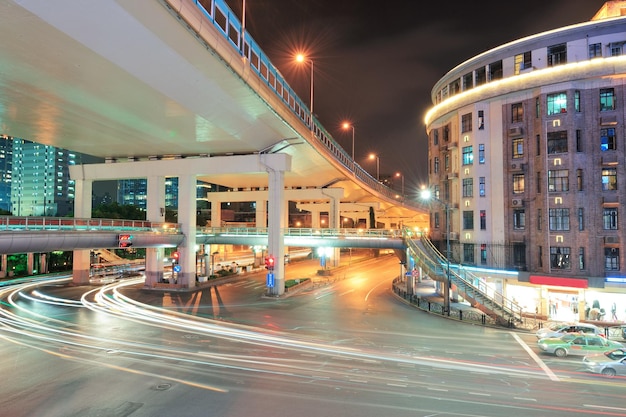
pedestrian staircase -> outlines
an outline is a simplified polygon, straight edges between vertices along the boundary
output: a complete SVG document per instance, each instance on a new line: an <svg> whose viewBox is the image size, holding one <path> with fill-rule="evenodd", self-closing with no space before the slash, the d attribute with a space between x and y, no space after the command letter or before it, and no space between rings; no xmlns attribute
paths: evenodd
<svg viewBox="0 0 626 417"><path fill-rule="evenodd" d="M471 303L473 307L480 309L501 325L514 326L523 322L522 309L517 303L504 297L501 293L489 290L480 278L476 276L461 265L457 264L449 264L445 256L441 254L428 238L424 236L413 236L408 230L405 234L405 242L417 266L421 267L423 272L428 275L431 279L442 282L446 285L447 275L449 279L449 284L458 294Z"/></svg>
<svg viewBox="0 0 626 417"><path fill-rule="evenodd" d="M99 257L101 258L101 260L107 263L111 263L121 261L125 261L125 259L119 256L113 252L109 250L105 249L98 249L94 251L97 252Z"/></svg>

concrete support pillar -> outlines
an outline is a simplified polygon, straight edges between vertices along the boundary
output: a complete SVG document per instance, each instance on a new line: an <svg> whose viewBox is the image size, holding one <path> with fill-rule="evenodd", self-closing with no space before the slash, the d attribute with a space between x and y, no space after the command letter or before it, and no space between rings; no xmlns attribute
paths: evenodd
<svg viewBox="0 0 626 417"><path fill-rule="evenodd" d="M93 180L75 179L75 189L74 214L76 218L91 218L92 202L92 192ZM77 285L89 284L90 265L91 259L90 254L90 250L73 250L73 283Z"/></svg>
<svg viewBox="0 0 626 417"><path fill-rule="evenodd" d="M215 199L212 199L210 203L211 217L211 227L221 227L221 207L222 203L221 200L216 201Z"/></svg>
<svg viewBox="0 0 626 417"><path fill-rule="evenodd" d="M256 227L267 227L267 201L265 200L257 200L256 203L256 218L255 216Z"/></svg>
<svg viewBox="0 0 626 417"><path fill-rule="evenodd" d="M147 179L147 195L146 216L148 221L157 222L165 222L165 176L149 176ZM156 283L163 282L164 272L164 248L146 248L146 254L145 277L145 286L149 288L154 287Z"/></svg>
<svg viewBox="0 0 626 417"><path fill-rule="evenodd" d="M31 252L27 253L27 273L29 276L33 275L34 265L34 253L29 253Z"/></svg>
<svg viewBox="0 0 626 417"><path fill-rule="evenodd" d="M180 256L179 263L181 270L177 276L177 282L184 288L192 288L196 286L196 252L195 248L196 240L196 185L197 181L195 175L179 175L178 199L178 218L184 238L182 245L178 249Z"/></svg>
<svg viewBox="0 0 626 417"><path fill-rule="evenodd" d="M331 194L329 202L329 228L337 229L341 227L340 220L340 199ZM329 261L331 266L336 267L340 266L340 248L334 248L331 258Z"/></svg>
<svg viewBox="0 0 626 417"><path fill-rule="evenodd" d="M310 211L311 215L311 227L316 229L321 227L321 218L320 214L322 212L318 210L312 210Z"/></svg>
<svg viewBox="0 0 626 417"><path fill-rule="evenodd" d="M48 273L47 254L45 253L40 253L39 256L39 266L38 270L40 274L44 274Z"/></svg>
<svg viewBox="0 0 626 417"><path fill-rule="evenodd" d="M0 267L0 277L4 278L8 276L7 268L8 262L7 254L2 254L0 257L1 266Z"/></svg>
<svg viewBox="0 0 626 417"><path fill-rule="evenodd" d="M268 288L268 294L278 296L284 293L285 280L284 273L284 229L285 225L284 182L284 171L274 170L268 166L269 180L268 219L268 255L274 256L275 260L274 279L274 285Z"/></svg>

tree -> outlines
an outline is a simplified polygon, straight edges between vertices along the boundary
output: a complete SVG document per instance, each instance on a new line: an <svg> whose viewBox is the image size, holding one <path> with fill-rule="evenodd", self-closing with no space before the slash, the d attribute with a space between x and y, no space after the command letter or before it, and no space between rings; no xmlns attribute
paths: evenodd
<svg viewBox="0 0 626 417"><path fill-rule="evenodd" d="M92 218L124 219L131 220L146 220L146 212L137 206L131 205L121 205L116 202L112 202L114 203L100 204L92 210Z"/></svg>

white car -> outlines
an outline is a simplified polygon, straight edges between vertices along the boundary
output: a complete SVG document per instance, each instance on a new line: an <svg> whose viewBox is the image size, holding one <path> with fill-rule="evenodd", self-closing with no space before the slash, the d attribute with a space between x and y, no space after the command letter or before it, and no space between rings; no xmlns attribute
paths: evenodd
<svg viewBox="0 0 626 417"><path fill-rule="evenodd" d="M546 326L538 330L536 334L537 339L550 338L557 338L568 333L580 333L593 334L601 336L604 336L604 331L600 328L592 324L584 323L551 322Z"/></svg>

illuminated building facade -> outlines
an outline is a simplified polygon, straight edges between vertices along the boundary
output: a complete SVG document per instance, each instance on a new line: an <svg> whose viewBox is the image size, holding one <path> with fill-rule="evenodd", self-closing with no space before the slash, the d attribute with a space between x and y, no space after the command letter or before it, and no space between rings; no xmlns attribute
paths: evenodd
<svg viewBox="0 0 626 417"><path fill-rule="evenodd" d="M73 207L75 195L74 181L69 178L69 166L80 162L76 154L66 150L12 137L11 211L14 216L64 216L73 212Z"/></svg>
<svg viewBox="0 0 626 417"><path fill-rule="evenodd" d="M451 207L450 226L453 260L466 265L497 269L518 270L520 282L586 288L605 288L626 278L626 262L620 255L626 251L626 100L626 16L626 1L610 1L588 22L552 30L505 44L469 59L448 72L432 89L433 108L427 113L425 122L429 139L429 185L437 198ZM442 207L433 206L430 223L431 240L440 244L446 240L446 214Z"/></svg>
<svg viewBox="0 0 626 417"><path fill-rule="evenodd" d="M0 209L10 212L11 210L11 194L12 172L12 153L13 143L12 139L7 136L0 136Z"/></svg>

